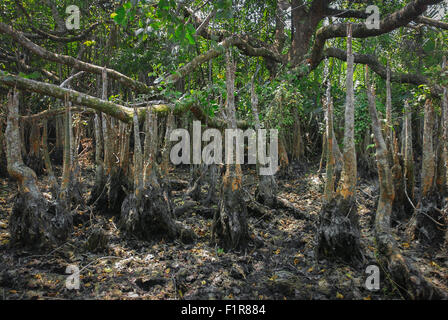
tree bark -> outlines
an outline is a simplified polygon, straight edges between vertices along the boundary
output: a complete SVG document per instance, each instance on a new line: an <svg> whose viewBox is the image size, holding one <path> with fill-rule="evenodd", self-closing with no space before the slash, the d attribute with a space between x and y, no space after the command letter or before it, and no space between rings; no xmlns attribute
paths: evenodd
<svg viewBox="0 0 448 320"><path fill-rule="evenodd" d="M58 191L59 187L52 167L51 161L48 150L48 124L46 118L45 120L44 118L43 123L42 146L44 162L46 170L50 185L50 189L55 200L58 196L59 190Z"/></svg>
<svg viewBox="0 0 448 320"><path fill-rule="evenodd" d="M40 125L38 121L31 121L31 126L29 132L29 151L26 157L26 165L32 169L38 176L43 174L44 165L40 150L40 142L41 137L40 130Z"/></svg>
<svg viewBox="0 0 448 320"><path fill-rule="evenodd" d="M415 183L414 166L413 148L412 137L412 111L410 110L408 101L406 99L404 110L404 160L404 178L405 190L408 201L413 202L414 200L414 187Z"/></svg>
<svg viewBox="0 0 448 320"><path fill-rule="evenodd" d="M378 171L380 188L380 197L378 203L375 221L375 236L379 255L377 259L383 271L389 275L386 278L392 279L391 283L407 298L414 299L436 299L441 298L440 293L420 273L410 260L403 256L394 237L391 227L391 218L395 193L394 191L393 178L389 163L389 152L381 131L381 126L376 109L373 87L371 87L368 81L368 73L366 67L366 78L367 92L369 104L369 110L372 120L372 129L374 134L376 149L376 154Z"/></svg>
<svg viewBox="0 0 448 320"><path fill-rule="evenodd" d="M335 180L335 175L334 171L335 165L335 157L333 149L334 138L333 117L333 102L331 96L331 85L329 77L327 83L326 99L325 103L326 109L326 130L325 134L326 140L326 180L324 190L324 201L329 203L334 196ZM326 68L328 71L328 64Z"/></svg>
<svg viewBox="0 0 448 320"><path fill-rule="evenodd" d="M37 185L37 178L35 173L23 163L20 150L21 149L19 123L19 93L15 91L9 94L8 113L8 122L6 131L7 153L7 163L8 173L18 182L19 192L15 199L12 213L10 221L11 244L40 249L46 249L55 245L59 244L69 236L72 226L72 218L65 206L58 201L49 201L44 198Z"/></svg>
<svg viewBox="0 0 448 320"><path fill-rule="evenodd" d="M259 184L255 193L256 200L267 206L272 208L276 206L277 198L278 186L273 172L271 175L260 175L260 164L257 156L257 164L256 162L257 173L259 177ZM251 102L252 110L255 122L255 128L258 133L261 128L261 125L259 117L258 108L258 97L255 91L255 78L258 72L258 68L252 77L251 86ZM262 144L266 146L266 141L263 141ZM300 135L300 131L296 134Z"/></svg>
<svg viewBox="0 0 448 320"><path fill-rule="evenodd" d="M354 197L356 187L357 171L356 152L354 136L354 89L353 84L354 58L352 53L351 34L351 25L348 25L347 48L347 74L346 87L347 93L346 98L345 119L344 134L343 169L341 179L340 192L345 199Z"/></svg>
<svg viewBox="0 0 448 320"><path fill-rule="evenodd" d="M442 147L441 154L442 169L440 173L440 179L441 191L444 196L448 198L448 88L444 86L443 91L441 107L442 109L441 127L442 135L440 141ZM447 68L446 60L446 56L443 59L443 65L442 70ZM446 201L448 204L448 199Z"/></svg>
<svg viewBox="0 0 448 320"><path fill-rule="evenodd" d="M386 105L385 140L387 149L392 151L389 153L389 165L390 165L393 177L394 189L395 194L393 206L393 214L392 218L397 221L409 217L407 209L409 209L409 203L406 197L405 192L402 167L400 162L398 146L398 143L392 118L392 104L391 81L391 72L389 62L387 62L386 79Z"/></svg>
<svg viewBox="0 0 448 320"><path fill-rule="evenodd" d="M319 218L319 224L317 232L317 255L320 257L325 257L333 259L340 259L354 263L361 261L360 236L359 225L355 198L357 170L356 167L356 153L354 139L354 100L353 77L353 59L351 43L351 27L349 24L347 34L347 92L345 116L343 172L342 176L336 196L323 204Z"/></svg>
<svg viewBox="0 0 448 320"><path fill-rule="evenodd" d="M8 175L7 169L6 154L5 142L4 131L4 124L3 120L7 120L6 119L0 118L0 178L6 178ZM2 107L3 109L2 105L0 108L3 113ZM7 112L6 110L5 115Z"/></svg>
<svg viewBox="0 0 448 320"><path fill-rule="evenodd" d="M297 108L293 108L293 113L295 120L294 124L293 147L292 156L292 160L297 161L303 160L302 159L304 155L304 146L303 142L302 131L299 115Z"/></svg>
<svg viewBox="0 0 448 320"><path fill-rule="evenodd" d="M226 170L222 183L219 207L219 211L215 213L212 226L212 242L225 249L236 250L246 247L249 239L247 220L247 209L242 192L242 177L241 166L238 164L230 164L230 159L227 159ZM236 66L233 61L230 50L226 50L226 74L227 102L226 109L229 122L229 127L235 129L237 128L234 97L234 88L235 72Z"/></svg>
<svg viewBox="0 0 448 320"><path fill-rule="evenodd" d="M440 195L435 185L436 163L436 159L434 147L434 136L435 113L431 99L427 99L425 104L424 117L423 142L423 153L421 177L421 192L420 201L415 210L416 221L415 228L415 236L420 239L423 243L432 247L438 247L443 243L445 235L447 220L439 209L442 203Z"/></svg>
<svg viewBox="0 0 448 320"><path fill-rule="evenodd" d="M178 238L185 243L189 243L195 240L196 237L193 231L175 220L172 206L169 200L168 193L160 184L158 180L151 178L146 180L144 177L145 168L139 130L139 123L136 109L134 115L134 192L128 195L123 202L121 207L120 228L127 236L149 241L162 239L171 240ZM154 132L152 128L148 126L148 131ZM144 139L151 144L150 138ZM153 168L154 170L157 166L154 161ZM148 144L145 148L151 148Z"/></svg>

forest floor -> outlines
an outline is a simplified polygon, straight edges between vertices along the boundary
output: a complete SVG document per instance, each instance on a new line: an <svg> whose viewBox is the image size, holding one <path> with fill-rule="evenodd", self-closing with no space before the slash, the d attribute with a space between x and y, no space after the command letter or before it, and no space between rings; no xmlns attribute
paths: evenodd
<svg viewBox="0 0 448 320"><path fill-rule="evenodd" d="M278 180L281 196L293 203L295 207L311 219L304 219L291 211L280 209L272 210L269 216L262 217L249 215L249 231L253 242L245 252L227 252L210 245L210 232L213 215L212 211L194 207L176 218L191 227L199 238L194 243L186 245L176 241L151 243L123 238L117 227L117 218L100 216L91 219L89 211L74 210L75 221L85 221L75 226L73 234L67 242L50 252L43 254L10 248L9 243L8 223L16 190L16 183L7 179L0 179L0 299L365 299L402 299L400 293L381 276L381 289L375 292L367 290L365 286L367 265L375 263L373 224L378 193L376 181L360 181L357 195L358 209L362 234L361 242L366 263L355 266L323 260L318 261L315 257L315 236L324 180L311 165L308 169L292 168L293 176ZM448 262L446 248L432 253L414 242L410 243L402 233L396 236L404 253L413 259L427 278L448 294ZM92 222L102 222L109 236L108 250L98 253L90 252L84 247ZM69 264L79 266L81 283L79 290L67 290L66 285L66 268ZM82 170L88 198L94 175L92 164L84 163ZM253 194L256 183L255 172L245 172L244 185ZM170 172L173 178L188 180L189 174L187 169ZM173 192L174 204L181 205L185 190ZM41 191L49 193L45 176L40 176L39 180Z"/></svg>

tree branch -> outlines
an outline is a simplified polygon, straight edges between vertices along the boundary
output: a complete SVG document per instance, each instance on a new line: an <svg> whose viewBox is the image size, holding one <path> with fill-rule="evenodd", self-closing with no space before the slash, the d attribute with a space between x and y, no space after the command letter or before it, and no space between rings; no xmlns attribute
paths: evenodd
<svg viewBox="0 0 448 320"><path fill-rule="evenodd" d="M387 16L380 21L380 29L368 29L364 23L353 24L352 29L354 38L364 38L376 36L390 32L400 27L406 26L410 22L414 20L426 10L428 5L433 5L441 2L443 0L414 0L399 10ZM320 60L320 56L324 47L326 40L331 38L342 37L346 37L347 33L346 31L347 23L330 25L321 28L317 31L314 45L312 49L311 58L312 64L313 64Z"/></svg>
<svg viewBox="0 0 448 320"><path fill-rule="evenodd" d="M61 99L67 97L70 102L79 106L84 106L109 115L117 119L127 123L132 123L133 119L133 108L100 99L74 90L68 89L55 85L24 78L19 76L0 71L0 84L25 90ZM184 104L177 106L174 110L174 114L182 114L189 110L200 120L208 124L209 127L221 128L225 128L226 124L223 120L215 118L210 118L198 105L192 104ZM166 104L156 104L145 107L139 108L138 113L139 121L143 121L145 117L147 109L151 108L152 112L163 114L167 114L171 111L171 107ZM36 117L47 117L58 114L60 109L55 109L42 112ZM238 121L238 126L243 129L248 126L247 121Z"/></svg>
<svg viewBox="0 0 448 320"><path fill-rule="evenodd" d="M24 36L22 32L14 30L13 28L1 22L0 23L0 32L9 35L21 45L35 54L47 60L70 66L77 69L97 74L102 74L103 67L81 61L73 57L64 55L56 54L34 43L26 37ZM109 77L117 80L124 85L133 89L141 93L152 93L152 89L144 84L131 78L112 69L106 69Z"/></svg>
<svg viewBox="0 0 448 320"><path fill-rule="evenodd" d="M443 92L442 87L436 84L431 83L429 79L422 75L416 74L403 73L391 72L391 81L396 82L403 83L407 83L417 85L426 85L431 88L434 94L439 95ZM385 66L381 64L378 60L374 55L364 54L358 54L354 53L354 62L357 63L367 65L376 73L382 78L386 79L387 74L387 70ZM345 51L340 49L331 47L332 48L327 48L324 52L324 57L327 58L332 57L344 61L347 59Z"/></svg>
<svg viewBox="0 0 448 320"><path fill-rule="evenodd" d="M448 23L429 18L428 17L420 16L421 17L417 17L414 21L420 23L431 26L443 29L448 30Z"/></svg>
<svg viewBox="0 0 448 320"><path fill-rule="evenodd" d="M324 12L325 16L329 16L337 18L353 18L366 19L369 15L364 11L347 9L349 10L339 9L329 8L327 7Z"/></svg>
<svg viewBox="0 0 448 320"><path fill-rule="evenodd" d="M190 73L193 70L200 65L214 58L219 56L225 52L223 51L233 45L235 46L249 56L260 56L268 58L278 62L284 62L284 57L266 48L260 47L254 47L249 44L248 39L243 36L234 35L225 39L221 42L215 47L200 55L195 57L194 59L179 69L173 74L166 78L166 83L173 83Z"/></svg>

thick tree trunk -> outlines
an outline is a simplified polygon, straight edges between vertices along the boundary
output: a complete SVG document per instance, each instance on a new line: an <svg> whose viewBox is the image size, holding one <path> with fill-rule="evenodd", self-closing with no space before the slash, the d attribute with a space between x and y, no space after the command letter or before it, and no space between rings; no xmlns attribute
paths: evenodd
<svg viewBox="0 0 448 320"><path fill-rule="evenodd" d="M237 164L230 164L230 159L226 159L226 172L223 178L220 199L219 208L214 217L212 227L212 242L225 249L241 249L247 246L249 238L247 222L247 209L242 192L242 177L241 166ZM236 66L233 61L230 50L226 50L226 73L227 101L226 110L230 128L237 129L234 95L234 88L235 72Z"/></svg>
<svg viewBox="0 0 448 320"><path fill-rule="evenodd" d="M65 240L70 233L72 225L72 219L70 214L66 209L65 205L60 203L59 201L51 202L45 199L37 186L37 177L33 170L26 166L23 162L20 151L21 146L20 139L18 106L19 102L19 92L9 93L8 114L8 123L6 131L8 173L18 182L19 192L15 199L10 222L11 243L23 246L41 249L53 246Z"/></svg>
<svg viewBox="0 0 448 320"><path fill-rule="evenodd" d="M347 50L347 92L345 116L343 168L342 176L338 190L338 194L329 201L324 203L321 210L319 224L317 232L317 252L318 256L323 257L341 259L350 262L355 262L361 259L361 252L359 240L360 236L356 202L355 197L357 173L356 162L356 154L354 138L354 113L353 62L354 58L352 53L351 40L351 25L348 25Z"/></svg>
<svg viewBox="0 0 448 320"><path fill-rule="evenodd" d="M378 261L382 268L383 272L387 272L387 277L381 276L381 278L388 278L392 280L391 283L406 297L412 299L422 299L441 298L439 293L420 273L410 260L403 256L394 237L391 227L391 218L395 193L394 194L393 176L390 168L388 150L381 131L381 125L377 114L373 90L368 83L368 74L366 71L366 81L369 104L369 110L372 120L372 127L375 139L377 163L379 177L380 191L380 196L377 209L375 221L375 235L378 252Z"/></svg>

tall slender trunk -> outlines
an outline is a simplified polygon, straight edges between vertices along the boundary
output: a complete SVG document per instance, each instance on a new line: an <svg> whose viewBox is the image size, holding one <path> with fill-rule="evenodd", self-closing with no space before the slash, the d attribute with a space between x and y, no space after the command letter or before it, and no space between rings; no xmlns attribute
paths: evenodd
<svg viewBox="0 0 448 320"><path fill-rule="evenodd" d="M341 179L340 192L345 199L347 199L355 196L356 187L357 171L356 153L354 135L354 89L353 84L354 60L354 56L352 52L351 24L348 25L347 48L347 73L346 88L347 92L346 97L345 120L344 134L343 169Z"/></svg>
<svg viewBox="0 0 448 320"><path fill-rule="evenodd" d="M48 125L46 117L43 121L42 147L43 153L44 162L46 170L50 185L50 189L54 198L57 198L58 194L58 185L52 166L51 161L48 150Z"/></svg>
<svg viewBox="0 0 448 320"><path fill-rule="evenodd" d="M448 88L444 86L443 90L442 103L441 105L442 109L442 117L441 121L442 129L442 135L440 143L441 143L442 147L441 159L443 164L442 168L444 169L441 173L443 176L440 183L443 187L442 188L442 192L444 196L448 197ZM443 63L443 69L447 69L446 58L444 56Z"/></svg>
<svg viewBox="0 0 448 320"><path fill-rule="evenodd" d="M130 144L131 126L125 123L121 122L120 125L120 136L121 140L120 145L120 162L122 171L124 176L128 176L129 172L129 150Z"/></svg>
<svg viewBox="0 0 448 320"><path fill-rule="evenodd" d="M366 67L366 81L369 110L372 121L372 128L374 135L378 171L380 188L380 193L375 220L375 234L376 242L379 254L377 258L379 263L382 267L382 271L388 274L385 278L382 274L381 278L392 279L391 283L403 294L408 298L415 299L421 299L440 298L439 294L435 289L420 273L410 260L403 256L397 242L394 237L391 227L391 218L395 193L393 182L393 176L389 162L389 151L381 131L381 126L376 109L374 92L373 87L370 86L368 78L368 70Z"/></svg>
<svg viewBox="0 0 448 320"><path fill-rule="evenodd" d="M447 219L442 213L440 209L442 200L439 193L435 185L436 171L436 158L434 144L434 135L435 113L431 99L427 99L425 104L424 117L423 146L423 155L421 177L421 194L419 203L415 211L415 235L424 243L430 246L438 247L444 240L446 229Z"/></svg>
<svg viewBox="0 0 448 320"><path fill-rule="evenodd" d="M143 161L144 171L144 184L159 185L158 177L159 173L158 165L156 161L156 157L158 142L158 124L157 115L153 113L151 107L146 113L146 126L145 141Z"/></svg>
<svg viewBox="0 0 448 320"><path fill-rule="evenodd" d="M104 154L103 134L102 125L102 117L100 112L95 112L93 121L94 127L95 149L95 181L88 202L89 206L93 204L101 197L104 192L106 181L103 158ZM104 85L101 89L98 84L99 96L103 97ZM97 81L99 82L100 77L97 77Z"/></svg>
<svg viewBox="0 0 448 320"><path fill-rule="evenodd" d="M134 109L133 123L134 127L134 189L136 191L144 187L143 169L143 165L144 161L143 156L140 136L140 132L138 119L136 107Z"/></svg>
<svg viewBox="0 0 448 320"><path fill-rule="evenodd" d="M144 179L145 173L144 165L147 160L143 158L143 154L139 129L139 124L136 107L134 110L133 122L134 126L134 192L130 194L125 198L121 207L121 215L119 225L121 230L128 236L144 240L164 239L169 240L179 237L182 242L187 243L194 241L196 237L193 231L175 220L168 193L158 182L157 180L152 178L155 171L151 172L151 176ZM154 128L147 126L148 131L155 132ZM149 136L145 141L151 144ZM157 167L153 162L153 170ZM145 148L151 148L149 144ZM147 135L151 133L147 131Z"/></svg>
<svg viewBox="0 0 448 320"><path fill-rule="evenodd" d="M70 103L66 98L65 102L66 112L65 111L64 132L63 160L63 170L61 186L60 194L60 198L66 201L68 206L70 200L69 198L70 194L69 193L71 181L71 177L73 165L72 161L73 159L71 155L72 143L72 119L70 107Z"/></svg>
<svg viewBox="0 0 448 320"><path fill-rule="evenodd" d="M37 185L37 177L33 170L32 170L24 164L21 154L21 143L19 123L19 92L15 91L9 94L7 130L5 134L7 146L7 165L8 173L18 182L19 192L15 199L9 226L10 226L11 244L42 249L47 248L57 244L66 239L70 233L72 225L72 218L66 207L57 201L51 202L44 198Z"/></svg>
<svg viewBox="0 0 448 320"><path fill-rule="evenodd" d="M433 105L431 100L427 99L425 104L424 111L423 151L421 180L422 192L422 197L426 197L433 190L434 186L435 164L434 143L433 144L434 125L435 117Z"/></svg>
<svg viewBox="0 0 448 320"><path fill-rule="evenodd" d="M257 164L256 162L257 173L259 177L259 183L258 187L256 191L256 199L260 202L270 207L274 207L276 203L278 187L275 179L274 172L270 175L260 175L260 164L257 156ZM255 122L255 128L258 134L261 127L258 110L258 97L255 91L255 78L258 72L258 68L252 77L251 86L251 102L252 110ZM266 145L266 141L262 141L262 145ZM296 134L300 135L300 132Z"/></svg>
<svg viewBox="0 0 448 320"><path fill-rule="evenodd" d="M4 129L4 124L3 119L0 118L0 178L6 177L8 173L7 172L6 152L5 144ZM0 107L1 109L4 106ZM6 110L5 115L7 112Z"/></svg>
<svg viewBox="0 0 448 320"><path fill-rule="evenodd" d="M294 119L295 119L293 128L294 132L293 137L293 145L292 156L292 160L298 161L302 160L302 159L304 155L304 146L303 142L302 131L299 115L297 108L293 108L293 113Z"/></svg>
<svg viewBox="0 0 448 320"><path fill-rule="evenodd" d="M242 195L242 173L240 164L230 164L230 159L226 159L226 171L222 182L219 209L215 214L212 227L212 241L221 247L227 249L238 249L246 247L249 239L247 221L247 208ZM232 58L230 49L226 50L226 75L227 101L226 110L229 128L236 129L236 116L234 96L234 88L235 72L236 66Z"/></svg>
<svg viewBox="0 0 448 320"><path fill-rule="evenodd" d="M347 33L347 92L345 116L344 141L343 170L342 176L336 196L329 201L324 201L319 217L319 224L316 236L317 238L317 245L316 249L318 257L324 257L343 260L355 263L361 260L360 235L358 218L355 197L357 172L356 163L356 153L354 139L354 100L353 77L353 65L354 57L352 53L351 38L351 26L349 23Z"/></svg>
<svg viewBox="0 0 448 320"><path fill-rule="evenodd" d="M29 135L29 151L26 157L26 163L37 175L41 175L43 172L43 166L44 164L42 160L40 149L40 142L41 137L40 132L40 125L38 120L32 120L31 123Z"/></svg>
<svg viewBox="0 0 448 320"><path fill-rule="evenodd" d="M394 201L393 220L400 220L409 216L407 213L409 208L409 203L405 193L403 172L399 156L398 143L392 118L392 103L391 80L391 75L390 64L388 60L386 71L386 115L385 130L384 130L386 138L385 139L386 145L388 150L392 151L388 153L389 157L389 163L392 172L395 196Z"/></svg>
<svg viewBox="0 0 448 320"><path fill-rule="evenodd" d="M284 136L282 133L279 133L278 142L278 149L279 163L280 171L285 174L289 174L289 164L290 164L288 156L286 149L286 144Z"/></svg>
<svg viewBox="0 0 448 320"><path fill-rule="evenodd" d="M172 131L174 128L175 120L174 115L172 109L171 111L167 117L166 122L166 129L164 142L164 146L162 152L162 158L161 169L162 175L164 178L168 178L169 168L169 164L170 148L171 144L170 139L170 135Z"/></svg>
<svg viewBox="0 0 448 320"><path fill-rule="evenodd" d="M327 85L325 105L326 109L326 130L325 134L327 143L326 144L326 179L324 191L324 199L327 203L332 199L334 195L335 179L334 172L335 162L335 158L333 148L334 139L333 116L333 102L331 96L331 85L330 80L328 77ZM326 64L326 68L328 71L328 67Z"/></svg>
<svg viewBox="0 0 448 320"><path fill-rule="evenodd" d="M408 201L414 202L414 187L415 183L414 166L413 148L412 137L412 112L410 109L408 101L406 99L404 109L404 158L404 176L405 190L407 195Z"/></svg>

